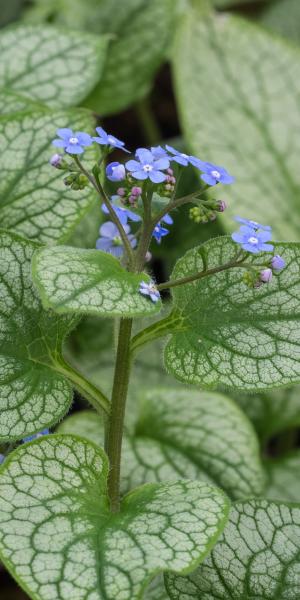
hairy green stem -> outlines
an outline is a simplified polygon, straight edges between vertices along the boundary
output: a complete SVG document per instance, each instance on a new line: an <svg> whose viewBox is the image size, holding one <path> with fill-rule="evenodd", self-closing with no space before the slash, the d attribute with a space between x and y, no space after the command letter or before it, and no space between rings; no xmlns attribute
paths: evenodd
<svg viewBox="0 0 300 600"><path fill-rule="evenodd" d="M77 156L73 156L75 161L81 171L88 179L103 201L108 210L111 220L116 226L118 228L130 266L132 266L134 258L133 257L133 251L123 226L120 221L115 211L113 210L111 202L107 196L101 183L99 177L93 177L85 168Z"/></svg>
<svg viewBox="0 0 300 600"><path fill-rule="evenodd" d="M227 263L224 265L205 270L198 273L192 274L192 275L173 280L171 280L156 286L159 291L175 287L182 285L187 284L213 274L227 270L231 268L237 267L246 268L251 268L253 265L244 265L242 264L245 259L244 257L238 261L234 261Z"/></svg>
<svg viewBox="0 0 300 600"><path fill-rule="evenodd" d="M110 466L108 480L108 493L110 500L111 512L118 512L120 507L120 477L121 459L122 443L126 402L129 382L131 357L130 352L130 345L132 326L132 319L122 318L120 322L117 353L116 359L110 412L108 422L106 438L106 450L109 460Z"/></svg>
<svg viewBox="0 0 300 600"><path fill-rule="evenodd" d="M56 371L67 377L72 383L77 391L85 398L86 398L95 409L102 414L102 410L107 415L110 413L110 403L108 399L101 390L100 390L90 382L80 373L68 364L64 359L60 358L59 361L56 361L54 366Z"/></svg>

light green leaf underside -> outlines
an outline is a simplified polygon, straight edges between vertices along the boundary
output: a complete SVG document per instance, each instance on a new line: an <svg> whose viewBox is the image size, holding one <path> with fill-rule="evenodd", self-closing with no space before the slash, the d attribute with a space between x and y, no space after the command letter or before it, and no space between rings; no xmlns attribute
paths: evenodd
<svg viewBox="0 0 300 600"><path fill-rule="evenodd" d="M169 596L173 600L298 600L300 593L300 580L299 576L300 562L299 540L300 532L300 507L274 503L263 500L253 500L243 503L238 503L231 509L229 521L222 536L210 555L200 567L186 579L171 574L166 577Z"/></svg>
<svg viewBox="0 0 300 600"><path fill-rule="evenodd" d="M300 43L300 6L298 0L275 0L268 5L262 15L262 23L272 30L284 36L288 39Z"/></svg>
<svg viewBox="0 0 300 600"><path fill-rule="evenodd" d="M300 451L297 450L279 459L266 461L265 465L268 479L266 491L266 497L272 500L275 500L289 502L300 502Z"/></svg>
<svg viewBox="0 0 300 600"><path fill-rule="evenodd" d="M286 261L286 268L268 284L258 289L250 289L243 281L244 269L233 268L174 289L173 293L175 314L180 316L181 322L165 349L165 362L167 370L183 381L209 387L219 384L227 387L248 390L267 389L298 382L300 378L300 244L275 244L275 252L282 255ZM237 251L237 245L227 237L220 237L188 252L176 264L172 277L176 279L204 270L202 254L205 253L208 269L233 261ZM261 264L264 260L269 261L270 254L261 255L247 259L248 262Z"/></svg>
<svg viewBox="0 0 300 600"><path fill-rule="evenodd" d="M7 28L0 33L0 87L20 94L34 100L39 100L53 107L65 107L77 104L84 99L100 78L106 54L107 42L107 36L95 36L85 33L63 31L49 26L20 25Z"/></svg>
<svg viewBox="0 0 300 600"><path fill-rule="evenodd" d="M219 486L235 499L263 494L265 481L264 473L260 459L257 439L250 424L243 414L229 398L216 393L202 392L184 388L154 388L151 392L139 394L140 409L132 433L128 432L124 439L122 463L122 490L126 492L145 482L160 482L185 478L203 480ZM80 412L66 419L59 427L59 432L75 433L87 438L103 446L104 437L101 419L93 412Z"/></svg>
<svg viewBox="0 0 300 600"><path fill-rule="evenodd" d="M59 317L44 312L31 282L30 272L32 255L38 246L11 233L0 232L0 377L0 440L19 439L53 424L60 420L67 411L71 402L72 396L70 385L65 378L56 373L53 369L55 357L59 357L63 339L75 323L70 317Z"/></svg>
<svg viewBox="0 0 300 600"><path fill-rule="evenodd" d="M74 312L82 314L88 314L114 316L141 316L156 313L161 309L161 301L154 303L148 298L139 293L139 286L141 282L150 280L149 275L129 273L121 266L120 261L110 254L97 250L85 250L62 246L53 248L45 248L36 253L33 262L33 277L45 307L54 309L57 313L67 313Z"/></svg>
<svg viewBox="0 0 300 600"><path fill-rule="evenodd" d="M220 16L213 19L199 19L196 11L189 10L186 14L178 31L173 58L176 89L183 128L192 151L202 159L225 166L237 179L230 189L230 206L224 217L229 229L233 229L232 216L238 214L273 226L275 237L289 240L298 239L300 227L299 195L300 185L300 172L297 165L299 150L299 137L296 132L299 126L300 54L298 50L253 24L234 17ZM220 194L224 195L224 189L220 185Z"/></svg>
<svg viewBox="0 0 300 600"><path fill-rule="evenodd" d="M248 395L244 394L236 394L235 399L253 423L255 428L261 439L266 440L278 433L287 429L294 428L300 425L300 386L294 386L291 388L286 388L270 391L263 394Z"/></svg>
<svg viewBox="0 0 300 600"><path fill-rule="evenodd" d="M85 103L85 105L103 115L123 110L147 94L151 86L154 75L166 56L168 46L172 36L174 21L174 0L142 0L126 1L126 11L122 10L114 26L115 15L120 11L120 2L116 1L103 2L107 7L107 13L110 12L110 18L107 24L109 32L113 26L115 36L110 46L102 78Z"/></svg>
<svg viewBox="0 0 300 600"><path fill-rule="evenodd" d="M55 150L52 144L58 127L70 127L75 129L92 130L93 120L86 111L65 111L55 112L42 110L0 119L1 156L0 161L1 170L0 193L0 204L1 226L9 229L13 229L22 235L48 243L66 238L94 201L95 195L89 187L82 191L73 191L64 185L62 172L50 166L49 161ZM93 165L96 159L96 150L92 147L85 152L86 164Z"/></svg>
<svg viewBox="0 0 300 600"><path fill-rule="evenodd" d="M144 589L156 573L169 569L179 572L188 572L204 558L222 531L227 520L228 502L221 492L205 483L188 481L142 486L123 499L120 513L109 513L106 492L107 461L103 451L85 440L72 436L48 436L22 447L10 455L1 470L0 513L0 556L6 566L33 600L83 600L139 600Z"/></svg>

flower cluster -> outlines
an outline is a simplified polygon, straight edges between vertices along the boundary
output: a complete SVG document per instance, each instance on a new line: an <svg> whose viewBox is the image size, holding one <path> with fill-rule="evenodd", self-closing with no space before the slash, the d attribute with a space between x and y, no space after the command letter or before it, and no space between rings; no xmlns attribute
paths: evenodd
<svg viewBox="0 0 300 600"><path fill-rule="evenodd" d="M201 172L201 178L208 186L213 186L219 183L230 184L234 182L234 178L222 167L203 161L198 158L179 151L167 144L164 149L161 145L150 149L138 148L135 153L135 158L127 161L124 165L118 162L113 162L107 165L106 172L108 179L114 182L122 181L127 177L143 182L148 180L152 183L157 185L165 183L164 191L168 194L173 191L176 181L173 170L170 166L172 162L177 164L179 168L191 165ZM103 146L106 154L117 148L125 152L130 152L125 148L125 143L107 132L102 127L96 127L97 136L93 136L81 131L74 131L68 128L57 129L58 138L53 141L53 145L64 150L68 154L75 156L84 152L85 148L95 143ZM51 165L57 168L67 168L64 160L56 153L50 160Z"/></svg>
<svg viewBox="0 0 300 600"><path fill-rule="evenodd" d="M232 239L237 243L241 245L242 249L248 252L256 254L260 252L272 252L275 247L267 242L270 242L272 237L271 226L265 226L259 223L239 217L235 217L235 220L242 224L238 232L234 232L232 235Z"/></svg>
<svg viewBox="0 0 300 600"><path fill-rule="evenodd" d="M261 252L271 252L274 250L274 246L269 243L272 238L272 228L268 225L264 225L252 220L249 220L238 216L234 219L241 224L239 231L232 234L232 239L241 246L244 251L251 254L257 254ZM277 274L285 267L285 260L279 255L275 255L270 259L268 259L260 272L259 273L255 267L245 275L245 282L252 286L259 287L266 283L270 283L274 273Z"/></svg>

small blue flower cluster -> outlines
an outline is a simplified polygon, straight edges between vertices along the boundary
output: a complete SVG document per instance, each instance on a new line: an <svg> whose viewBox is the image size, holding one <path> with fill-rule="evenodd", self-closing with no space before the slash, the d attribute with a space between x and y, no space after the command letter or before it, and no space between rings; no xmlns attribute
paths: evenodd
<svg viewBox="0 0 300 600"><path fill-rule="evenodd" d="M274 246L270 243L272 236L272 228L268 225L263 225L255 221L237 216L235 220L241 224L239 231L232 234L232 239L241 246L242 249L251 254L257 254L261 252L271 252L274 250ZM286 264L283 258L279 255L274 255L269 262L269 265L260 272L258 280L254 281L254 286L258 287L264 283L270 283L274 274L278 273L285 268Z"/></svg>
<svg viewBox="0 0 300 600"><path fill-rule="evenodd" d="M22 442L24 443L29 442L49 434L50 433L49 429L46 428L41 431L35 434L23 438Z"/></svg>
<svg viewBox="0 0 300 600"><path fill-rule="evenodd" d="M274 247L270 242L272 237L271 227L263 225L254 221L236 216L235 220L242 224L238 232L234 232L232 235L232 239L237 243L241 245L242 249L248 252L256 254L263 251L268 252L273 251Z"/></svg>
<svg viewBox="0 0 300 600"><path fill-rule="evenodd" d="M222 167L203 161L196 157L180 152L171 146L167 145L164 149L162 146L152 147L151 150L144 148L138 148L135 153L135 158L126 162L125 166L118 162L113 162L108 165L106 169L106 174L109 180L115 182L124 180L126 176L126 171L135 179L142 181L149 179L153 184L160 184L164 182L168 179L168 173L164 172L170 167L170 162L174 162L183 167L191 165L201 171L201 178L208 186L213 186L218 183L229 184L234 183L234 178ZM58 138L53 141L53 145L64 150L68 154L75 155L83 153L85 148L92 145L94 142L105 147L110 151L116 148L128 152L123 141L108 133L101 127L96 127L97 136L93 136L81 131L74 131L68 128L62 128L57 130ZM56 153L50 160L53 167L60 168L62 158Z"/></svg>

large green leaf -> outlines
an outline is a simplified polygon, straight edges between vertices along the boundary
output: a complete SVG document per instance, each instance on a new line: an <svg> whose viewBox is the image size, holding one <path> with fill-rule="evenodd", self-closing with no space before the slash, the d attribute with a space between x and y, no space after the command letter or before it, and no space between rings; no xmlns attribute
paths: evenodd
<svg viewBox="0 0 300 600"><path fill-rule="evenodd" d="M275 251L285 257L287 267L269 284L258 289L249 288L243 281L244 269L232 268L178 287L173 290L174 309L168 325L172 337L165 349L165 363L168 370L183 381L209 387L219 384L227 387L248 390L272 388L300 381L299 329L300 325L300 244L275 244ZM171 278L176 279L226 264L236 257L236 245L229 237L220 237L188 252L177 263ZM247 259L250 264L261 264L269 255L261 255Z"/></svg>
<svg viewBox="0 0 300 600"><path fill-rule="evenodd" d="M53 309L59 313L74 313L104 316L142 316L158 312L161 308L161 301L154 303L148 298L139 293L139 284L143 281L150 281L149 276L143 273L137 274L128 272L121 266L120 261L110 254L97 250L86 250L61 246L42 249L36 253L33 262L33 277L41 297L44 307Z"/></svg>
<svg viewBox="0 0 300 600"><path fill-rule="evenodd" d="M298 0L274 0L266 9L262 15L262 23L271 29L286 37L290 40L292 39L298 43L300 42L300 5Z"/></svg>
<svg viewBox="0 0 300 600"><path fill-rule="evenodd" d="M219 485L234 499L263 494L265 479L260 459L257 439L250 424L243 414L228 397L215 393L201 392L184 388L163 388L159 387L146 394L139 390L140 411L131 432L127 432L124 441L122 464L123 479L122 488L126 492L145 482L156 482L186 478L203 480ZM94 413L85 411L73 415L64 420L59 427L59 432L76 433L103 446L104 437L101 419Z"/></svg>
<svg viewBox="0 0 300 600"><path fill-rule="evenodd" d="M48 243L66 238L93 203L96 197L90 187L80 191L74 191L64 185L62 172L49 165L49 160L55 149L50 143L55 137L57 127L71 127L75 129L91 130L93 121L87 111L66 111L54 112L46 109L4 117L0 121L1 152L0 211L2 227L13 229L24 236ZM95 147L86 150L85 157L90 165L94 164L97 156ZM22 109L14 97L8 106Z"/></svg>
<svg viewBox="0 0 300 600"><path fill-rule="evenodd" d="M134 0L126 1L126 10L122 9L117 21L117 28L114 24L115 15L119 13L120 6L118 0L108 0L102 4L106 5L109 31L113 28L116 37L112 42L108 53L108 57L101 80L84 104L103 115L123 110L144 96L149 92L155 73L166 56L166 52L172 35L174 20L174 0Z"/></svg>
<svg viewBox="0 0 300 600"><path fill-rule="evenodd" d="M272 500L291 502L299 502L300 496L300 451L296 450L278 459L266 461L265 465L268 481L265 496Z"/></svg>
<svg viewBox="0 0 300 600"><path fill-rule="evenodd" d="M30 274L31 258L38 245L23 239L12 233L0 232L0 343L1 347L0 358L0 436L1 440L18 439L55 423L67 412L72 398L71 387L67 380L54 370L54 362L60 354L63 339L74 325L74 319L67 317L59 317L43 310L32 284Z"/></svg>
<svg viewBox="0 0 300 600"><path fill-rule="evenodd" d="M240 393L236 395L235 399L253 423L255 428L258 433L260 438L265 441L282 431L300 426L300 386L294 386L291 388L286 388L274 390L259 394L251 395Z"/></svg>
<svg viewBox="0 0 300 600"><path fill-rule="evenodd" d="M57 435L41 438L18 449L8 457L1 470L0 513L0 556L5 565L33 600L65 600L86 598L90 600L139 600L148 583L158 573L168 569L181 573L188 573L200 563L216 541L223 529L227 519L228 501L221 491L205 483L190 481L146 485L133 491L123 499L120 513L111 513L108 509L108 501L106 493L107 459L101 449L78 437Z"/></svg>
<svg viewBox="0 0 300 600"><path fill-rule="evenodd" d="M51 106L59 108L76 104L84 99L100 78L106 54L106 50L108 41L106 36L95 36L84 33L62 31L49 26L42 26L21 25L7 28L0 33L0 52L1 56L0 71L0 87L16 92L31 99L44 102Z"/></svg>
<svg viewBox="0 0 300 600"><path fill-rule="evenodd" d="M171 600L298 600L300 593L300 581L299 577L300 561L299 546L300 524L300 507L274 503L263 500L253 500L243 503L237 503L230 513L230 518L223 535L213 550L211 554L199 568L186 579L172 574L166 576L167 588Z"/></svg>
<svg viewBox="0 0 300 600"><path fill-rule="evenodd" d="M228 227L232 228L232 215L239 214L273 226L276 236L282 239L298 239L300 224L299 198L300 186L300 172L297 165L298 146L300 71L300 51L277 38L255 25L234 17L200 18L196 9L187 11L178 29L173 58L176 91L181 119L186 138L193 152L201 158L226 167L236 178L236 182L230 189L230 209L223 215ZM222 189L217 194L225 195Z"/></svg>

